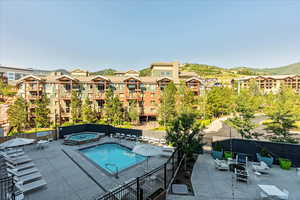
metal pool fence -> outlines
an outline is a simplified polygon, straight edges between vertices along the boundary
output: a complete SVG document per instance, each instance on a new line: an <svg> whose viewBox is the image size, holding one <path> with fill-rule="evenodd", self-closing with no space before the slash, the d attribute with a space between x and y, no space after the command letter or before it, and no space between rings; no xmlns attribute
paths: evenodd
<svg viewBox="0 0 300 200"><path fill-rule="evenodd" d="M169 187L177 173L177 172L186 156L179 151L177 149L168 160L161 166L147 173L142 176L130 181L124 183L124 185L118 187L111 190L102 196L96 197L95 200L144 200L161 199L165 199L166 193Z"/></svg>

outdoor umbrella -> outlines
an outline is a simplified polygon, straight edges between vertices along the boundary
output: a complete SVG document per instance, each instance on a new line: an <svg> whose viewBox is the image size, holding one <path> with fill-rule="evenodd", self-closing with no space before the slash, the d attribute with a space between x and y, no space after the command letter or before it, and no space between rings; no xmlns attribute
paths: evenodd
<svg viewBox="0 0 300 200"><path fill-rule="evenodd" d="M9 140L1 144L0 143L0 148L7 148L26 145L33 143L35 140L35 139L19 138L15 138L10 140Z"/></svg>
<svg viewBox="0 0 300 200"><path fill-rule="evenodd" d="M137 154L139 154L147 157L147 171L148 169L148 159L149 157L158 155L162 153L162 150L158 147L152 145L146 144L139 144L134 147L132 151Z"/></svg>

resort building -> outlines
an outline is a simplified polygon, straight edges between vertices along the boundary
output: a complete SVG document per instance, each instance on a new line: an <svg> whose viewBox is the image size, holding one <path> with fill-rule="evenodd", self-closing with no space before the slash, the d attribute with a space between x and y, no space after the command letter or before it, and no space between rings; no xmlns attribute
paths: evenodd
<svg viewBox="0 0 300 200"><path fill-rule="evenodd" d="M274 75L272 76L250 76L246 77L236 80L238 85L238 91L242 88L248 88L251 81L252 80L254 80L257 84L260 89L265 93L270 93L268 92L277 93L282 86L291 88L296 92L300 92L300 75Z"/></svg>
<svg viewBox="0 0 300 200"><path fill-rule="evenodd" d="M34 119L34 102L44 94L50 99L51 119L59 124L70 120L71 116L70 108L71 102L71 94L72 90L79 90L83 101L87 96L93 103L96 110L101 114L105 101L105 92L107 88L111 87L116 95L118 95L125 109L133 102L137 102L139 109L140 120L155 120L157 116L161 93L169 82L174 82L176 85L183 81L196 95L200 95L205 89L205 81L199 77L195 73L187 72L179 72L180 63L176 62L169 63L153 63L151 66L151 76L139 77L139 74L133 70L128 71L123 74L119 73L115 76L90 75L87 71L77 70L72 71L70 75L64 75L58 72L54 72L47 76L40 76L32 75L26 76L19 80L17 85L19 89L17 94L24 97L29 103L30 116Z"/></svg>

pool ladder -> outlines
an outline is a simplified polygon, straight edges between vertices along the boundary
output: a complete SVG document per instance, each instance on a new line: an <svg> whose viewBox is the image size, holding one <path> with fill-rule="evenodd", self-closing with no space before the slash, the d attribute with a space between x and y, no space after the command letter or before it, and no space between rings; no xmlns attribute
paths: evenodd
<svg viewBox="0 0 300 200"><path fill-rule="evenodd" d="M116 171L115 178L119 179L117 178L119 178L119 174L118 176L119 172L117 165L112 163L106 163L105 166L106 168L112 172L114 172L107 166L111 166L115 167Z"/></svg>

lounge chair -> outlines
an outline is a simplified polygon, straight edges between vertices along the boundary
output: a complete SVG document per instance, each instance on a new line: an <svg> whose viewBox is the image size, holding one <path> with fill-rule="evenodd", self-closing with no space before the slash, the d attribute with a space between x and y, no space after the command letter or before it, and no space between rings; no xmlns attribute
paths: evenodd
<svg viewBox="0 0 300 200"><path fill-rule="evenodd" d="M159 144L160 142L160 140L156 138L153 138L152 140L153 144Z"/></svg>
<svg viewBox="0 0 300 200"><path fill-rule="evenodd" d="M112 136L115 138L120 138L120 133L116 133Z"/></svg>
<svg viewBox="0 0 300 200"><path fill-rule="evenodd" d="M30 162L33 160L28 157L24 157L16 159L12 159L6 156L4 156L4 159L8 162L14 165L18 165Z"/></svg>
<svg viewBox="0 0 300 200"><path fill-rule="evenodd" d="M221 161L223 160L215 159L217 160L213 160L215 161L215 165L216 169L220 170L221 171L225 171L229 170L229 166L226 161Z"/></svg>
<svg viewBox="0 0 300 200"><path fill-rule="evenodd" d="M29 162L21 165L17 165L15 166L12 164L8 162L6 162L6 164L9 168L14 169L17 171L20 171L31 168L35 166L33 162Z"/></svg>
<svg viewBox="0 0 300 200"><path fill-rule="evenodd" d="M268 174L270 170L270 169L266 163L262 161L261 160L259 165L255 164L252 165L253 171L258 172L262 174Z"/></svg>
<svg viewBox="0 0 300 200"><path fill-rule="evenodd" d="M35 180L41 179L42 175L41 176L40 172L37 172L23 176L19 177L14 177L17 182L22 182L24 185L24 183L33 182Z"/></svg>
<svg viewBox="0 0 300 200"><path fill-rule="evenodd" d="M9 155L9 154L13 154L17 153L24 152L22 148L17 148L13 149L10 149L4 150L5 153Z"/></svg>
<svg viewBox="0 0 300 200"><path fill-rule="evenodd" d="M289 191L285 189L282 190L282 192L286 195L280 196L280 199L284 200L288 200L289 198Z"/></svg>
<svg viewBox="0 0 300 200"><path fill-rule="evenodd" d="M170 146L163 146L163 151L168 152L174 152L175 148Z"/></svg>
<svg viewBox="0 0 300 200"><path fill-rule="evenodd" d="M126 134L125 139L127 140L131 140L131 135L130 134Z"/></svg>
<svg viewBox="0 0 300 200"><path fill-rule="evenodd" d="M27 170L18 171L14 169L7 168L7 172L13 175L20 177L28 175L33 173L38 172L38 169L34 167L33 168L25 169Z"/></svg>
<svg viewBox="0 0 300 200"><path fill-rule="evenodd" d="M162 157L171 157L173 153L171 152L162 151L160 154Z"/></svg>
<svg viewBox="0 0 300 200"><path fill-rule="evenodd" d="M21 182L17 182L16 185L16 186L21 192L26 193L31 191L34 190L38 189L47 185L46 181L43 179L42 179L26 184L22 184Z"/></svg>
<svg viewBox="0 0 300 200"><path fill-rule="evenodd" d="M131 135L130 139L133 141L136 141L137 140L137 136L135 135Z"/></svg>
<svg viewBox="0 0 300 200"><path fill-rule="evenodd" d="M160 144L164 145L165 143L166 145L166 139L160 139Z"/></svg>
<svg viewBox="0 0 300 200"><path fill-rule="evenodd" d="M121 139L124 139L125 138L125 134L121 133L120 136Z"/></svg>

